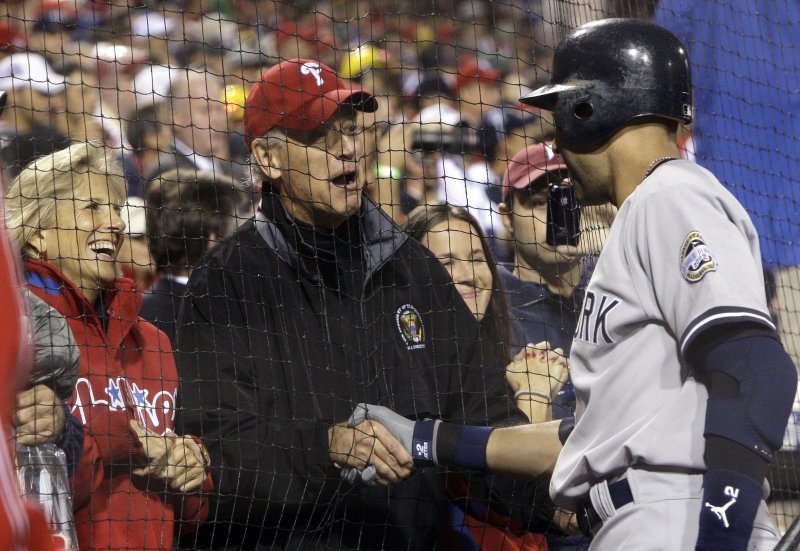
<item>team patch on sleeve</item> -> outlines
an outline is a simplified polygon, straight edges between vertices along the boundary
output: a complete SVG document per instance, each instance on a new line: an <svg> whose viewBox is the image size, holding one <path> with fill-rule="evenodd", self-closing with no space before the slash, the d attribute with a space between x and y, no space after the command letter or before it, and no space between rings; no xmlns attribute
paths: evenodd
<svg viewBox="0 0 800 551"><path fill-rule="evenodd" d="M688 234L681 247L680 260L680 267L683 278L692 283L700 281L709 272L716 271L717 267L717 262L710 249L705 243L701 234L697 231L693 231Z"/></svg>

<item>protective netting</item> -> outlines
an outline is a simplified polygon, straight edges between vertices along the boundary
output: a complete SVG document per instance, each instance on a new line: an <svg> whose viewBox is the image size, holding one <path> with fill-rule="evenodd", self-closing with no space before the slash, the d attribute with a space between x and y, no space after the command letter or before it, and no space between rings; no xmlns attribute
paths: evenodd
<svg viewBox="0 0 800 551"><path fill-rule="evenodd" d="M566 32L586 22L611 17L651 19L675 33L688 48L694 81L695 122L679 131L682 155L711 170L747 209L759 233L768 305L786 349L800 367L800 162L798 7L794 0L739 2L681 0L365 1L173 0L13 0L0 6L0 89L9 95L0 123L0 161L10 232L26 259L27 286L67 318L81 353L81 369L68 408L78 422L56 440L70 474L75 531L82 548L152 549L254 546L301 549L585 549L590 538L566 535L569 515L555 510L545 477L535 482L429 467L404 480L383 437L350 416L359 402L387 406L409 419L439 418L461 424L504 426L572 416L576 397L565 362L582 312L585 288L617 210L611 206L572 208L566 166L549 145L556 135L551 114L519 103L519 99L550 80L554 49ZM800 512L800 396L780 451L769 470L770 506L782 532ZM547 340L556 357L530 346Z"/></svg>

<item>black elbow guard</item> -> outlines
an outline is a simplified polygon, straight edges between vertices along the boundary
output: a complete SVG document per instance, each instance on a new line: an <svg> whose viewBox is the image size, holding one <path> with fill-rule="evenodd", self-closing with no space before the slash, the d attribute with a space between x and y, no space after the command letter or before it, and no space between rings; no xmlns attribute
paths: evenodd
<svg viewBox="0 0 800 551"><path fill-rule="evenodd" d="M710 375L710 386L705 428L705 434L720 436L741 444L769 462L774 452L780 448L794 399L797 385L797 374L793 363L776 338L765 336L751 336L744 338L720 343L712 347L705 356L702 365L705 372Z"/></svg>

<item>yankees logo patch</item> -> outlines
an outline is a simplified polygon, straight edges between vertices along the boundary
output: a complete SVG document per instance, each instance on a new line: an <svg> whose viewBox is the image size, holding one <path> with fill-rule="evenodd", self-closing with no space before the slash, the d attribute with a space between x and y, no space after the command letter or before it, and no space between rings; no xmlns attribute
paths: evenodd
<svg viewBox="0 0 800 551"><path fill-rule="evenodd" d="M680 257L680 268L682 276L691 283L695 283L703 279L706 274L717 270L717 262L710 249L706 244L701 234L696 231L692 231L686 238L681 248Z"/></svg>
<svg viewBox="0 0 800 551"><path fill-rule="evenodd" d="M408 349L412 350L425 348L425 332L421 317L416 308L410 304L405 304L398 309L396 313L396 323L402 339Z"/></svg>

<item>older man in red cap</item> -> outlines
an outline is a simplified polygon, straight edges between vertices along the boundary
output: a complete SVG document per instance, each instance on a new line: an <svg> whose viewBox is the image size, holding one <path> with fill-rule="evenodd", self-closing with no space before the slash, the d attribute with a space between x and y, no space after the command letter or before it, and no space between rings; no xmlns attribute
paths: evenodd
<svg viewBox="0 0 800 551"><path fill-rule="evenodd" d="M178 424L201 435L211 453L216 494L212 496L214 517L186 546L191 548L304 549L433 549L445 518L445 497L438 468L420 468L412 479L412 457L380 422L351 420L351 414L358 402L384 403L408 418L444 418L460 424L523 423L527 420L509 399L501 368L478 335L479 327L438 260L399 229L363 191L366 148L365 113L376 111L378 100L315 60L292 58L265 71L246 99L244 120L245 140L250 152L252 181L263 190L258 214L218 244L192 272L179 316L176 345L183 392ZM495 492L505 481L492 480Z"/></svg>

